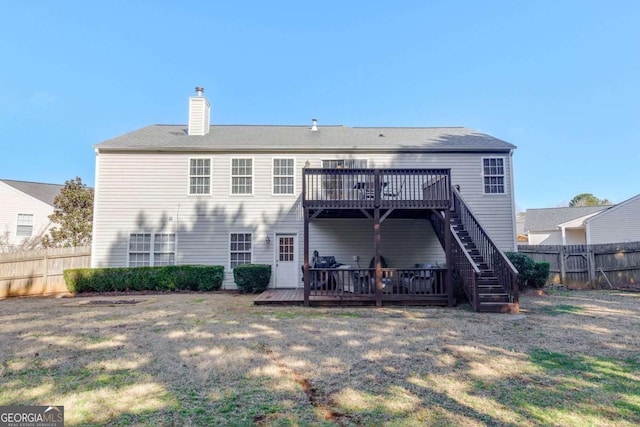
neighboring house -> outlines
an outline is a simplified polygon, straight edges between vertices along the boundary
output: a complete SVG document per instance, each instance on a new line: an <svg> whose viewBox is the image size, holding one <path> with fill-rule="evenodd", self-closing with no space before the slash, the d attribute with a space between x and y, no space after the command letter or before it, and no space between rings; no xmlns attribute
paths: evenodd
<svg viewBox="0 0 640 427"><path fill-rule="evenodd" d="M49 217L54 211L54 200L64 186L62 185L10 180L2 179L0 183L0 200L2 204L0 211L0 232L3 237L8 237L8 245L19 245L26 239L39 236L45 233L50 225Z"/></svg>
<svg viewBox="0 0 640 427"><path fill-rule="evenodd" d="M618 243L623 242L640 241L640 194L616 205L530 209L526 211L525 230L528 236L528 244L535 245L564 245Z"/></svg>
<svg viewBox="0 0 640 427"><path fill-rule="evenodd" d="M636 242L640 241L640 194L613 206L585 220L586 234L586 244L595 244L629 242Z"/></svg>
<svg viewBox="0 0 640 427"><path fill-rule="evenodd" d="M481 270L495 267L499 280L513 280L502 261L501 251L516 250L512 158L515 145L463 127L419 128L320 126L314 118L311 126L278 126L210 125L209 103L198 88L197 95L189 98L189 125L152 125L97 144L92 259L92 267L114 267L182 264L209 264L225 266L224 288L234 288L232 268L243 263L262 263L274 266L270 288L296 288L305 285L305 302L315 295L312 281L317 275L312 254L333 255L338 262L351 265L349 280L363 282L367 276L375 286L364 293L366 298L375 298L377 303L395 296L402 278L436 274L435 266L449 265L439 292L416 298L447 305L453 302L452 274L464 277L469 290L476 286ZM510 282L503 285L507 305L518 303ZM348 288L333 284L332 295ZM469 246L472 238L478 240L479 250ZM389 268L382 267L381 255ZM306 265L310 275L302 274Z"/></svg>

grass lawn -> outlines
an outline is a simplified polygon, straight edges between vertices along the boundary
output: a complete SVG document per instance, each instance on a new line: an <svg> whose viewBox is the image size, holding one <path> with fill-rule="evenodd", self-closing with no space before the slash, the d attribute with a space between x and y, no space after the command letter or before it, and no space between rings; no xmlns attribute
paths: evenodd
<svg viewBox="0 0 640 427"><path fill-rule="evenodd" d="M573 291L551 295L522 297L522 315L477 314L464 305L456 308L315 308L252 306L252 296L221 293L84 297L71 299L27 298L0 300L0 405L64 405L66 425L186 425L390 425L635 426L640 424L640 293L613 291ZM124 304L133 300L146 300L139 304Z"/></svg>

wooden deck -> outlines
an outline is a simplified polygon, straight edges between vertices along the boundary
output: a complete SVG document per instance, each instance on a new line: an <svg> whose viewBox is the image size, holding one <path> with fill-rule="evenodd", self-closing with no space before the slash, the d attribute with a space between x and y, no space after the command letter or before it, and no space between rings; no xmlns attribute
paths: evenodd
<svg viewBox="0 0 640 427"><path fill-rule="evenodd" d="M304 208L314 210L353 210L381 208L386 209L449 209L451 205L450 186L450 169L318 169L304 168L303 173L303 181L302 196Z"/></svg>
<svg viewBox="0 0 640 427"><path fill-rule="evenodd" d="M254 305L304 305L304 288L296 288L294 289L268 289L256 297L254 301ZM309 306L374 306L376 303L375 299L370 296L364 295L349 295L348 297L337 295L310 295L309 300ZM434 297L424 296L417 299L413 297L394 295L388 295L383 300L383 304L388 305L407 305L430 306L447 306L447 298L432 296Z"/></svg>

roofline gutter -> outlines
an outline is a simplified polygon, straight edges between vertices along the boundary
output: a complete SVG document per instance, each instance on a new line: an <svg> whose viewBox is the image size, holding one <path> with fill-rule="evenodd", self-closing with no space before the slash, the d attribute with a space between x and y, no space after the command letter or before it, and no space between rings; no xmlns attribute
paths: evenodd
<svg viewBox="0 0 640 427"><path fill-rule="evenodd" d="M340 148L326 148L322 149L314 148L298 148L294 147L286 148L226 148L222 149L209 147L166 147L160 148L120 147L116 148L106 147L100 147L96 145L93 149L98 153L131 153L135 152L169 153L191 153L195 152L210 153L302 153L325 153L334 154L338 153L342 154L363 153L495 153L512 155L514 149L498 149L480 148L456 149L444 148L440 149L436 148L403 148L399 149L379 148L356 148L352 147Z"/></svg>

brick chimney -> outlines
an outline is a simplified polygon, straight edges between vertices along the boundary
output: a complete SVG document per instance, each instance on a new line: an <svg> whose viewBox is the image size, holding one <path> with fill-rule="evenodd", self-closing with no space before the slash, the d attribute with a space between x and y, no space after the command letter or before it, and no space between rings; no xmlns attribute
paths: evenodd
<svg viewBox="0 0 640 427"><path fill-rule="evenodd" d="M191 96L189 99L188 135L195 135L202 136L208 134L210 127L210 105L207 99L203 96L204 88L200 87L196 87L196 96Z"/></svg>

